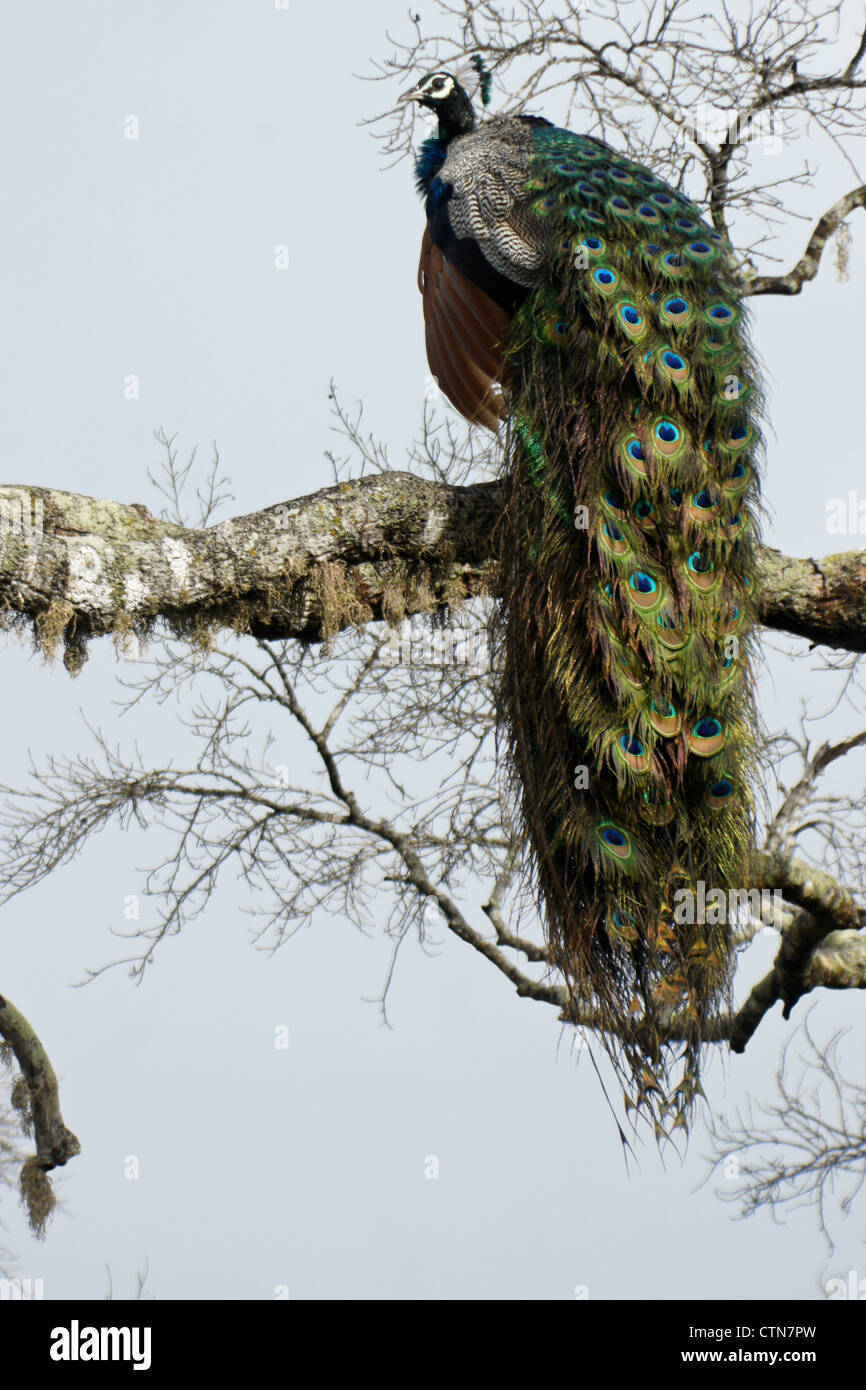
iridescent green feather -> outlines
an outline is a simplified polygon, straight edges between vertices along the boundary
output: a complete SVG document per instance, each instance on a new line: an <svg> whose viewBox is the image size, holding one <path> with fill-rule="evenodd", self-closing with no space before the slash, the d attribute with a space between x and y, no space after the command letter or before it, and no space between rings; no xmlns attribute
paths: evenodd
<svg viewBox="0 0 866 1390"><path fill-rule="evenodd" d="M726 999L730 974L729 926L674 921L675 893L744 888L752 831L756 738L750 667L754 622L760 392L748 347L730 247L689 200L645 169L586 136L538 126L529 189L535 213L549 224L551 249L545 278L516 314L509 342L511 440L506 477L502 712L511 736L516 780L555 957L577 999L610 1021L610 1051L622 1065L632 1099L682 1114L698 1085L699 1053L709 1020ZM665 1094L670 1054L662 1039L673 1015L685 1049L685 1083ZM648 1060L659 1089L645 1082Z"/></svg>

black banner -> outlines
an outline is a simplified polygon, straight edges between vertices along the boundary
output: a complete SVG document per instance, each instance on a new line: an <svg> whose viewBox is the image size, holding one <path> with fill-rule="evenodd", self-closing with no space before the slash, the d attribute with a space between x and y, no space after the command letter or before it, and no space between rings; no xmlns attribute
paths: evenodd
<svg viewBox="0 0 866 1390"><path fill-rule="evenodd" d="M500 1364L513 1376L521 1350L531 1362L543 1357L549 1375L583 1376L594 1368L664 1377L677 1370L700 1377L707 1366L784 1369L797 1365L825 1378L850 1366L851 1348L865 1326L859 1300L796 1302L667 1303L659 1301L594 1302L590 1299L540 1307L534 1302L516 1323L509 1305L483 1302L447 1303L447 1320L438 1315L439 1303L400 1302L397 1324L392 1306L382 1303L143 1301L120 1302L4 1301L0 1305L4 1382L19 1372L61 1383L66 1379L130 1375L136 1380L187 1370L220 1375L270 1366L306 1377L311 1358L329 1380L345 1366L355 1379L371 1374L371 1356L401 1359L384 1374L416 1377L413 1364L418 1358L424 1375L463 1376L483 1360L486 1376Z"/></svg>

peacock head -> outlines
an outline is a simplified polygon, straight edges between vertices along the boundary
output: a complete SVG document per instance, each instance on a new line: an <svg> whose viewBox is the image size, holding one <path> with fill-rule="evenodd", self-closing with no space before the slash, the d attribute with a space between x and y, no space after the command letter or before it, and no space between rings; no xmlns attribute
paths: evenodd
<svg viewBox="0 0 866 1390"><path fill-rule="evenodd" d="M453 75L445 71L438 70L424 76L415 87L401 96L400 101L415 101L434 112L439 117L439 137L446 140L458 135L467 133L475 128L475 112L466 92Z"/></svg>

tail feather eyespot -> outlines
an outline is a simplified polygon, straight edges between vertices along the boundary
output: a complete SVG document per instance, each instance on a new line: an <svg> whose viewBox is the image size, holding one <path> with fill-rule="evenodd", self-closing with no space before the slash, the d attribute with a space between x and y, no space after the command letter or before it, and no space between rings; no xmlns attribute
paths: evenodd
<svg viewBox="0 0 866 1390"><path fill-rule="evenodd" d="M682 717L677 711L673 703L661 700L650 702L648 717L649 722L656 732L665 737L674 737L680 732L682 725Z"/></svg>
<svg viewBox="0 0 866 1390"><path fill-rule="evenodd" d="M628 577L628 596L633 606L645 614L651 614L657 611L665 601L666 591L663 582L644 570L637 570Z"/></svg>
<svg viewBox="0 0 866 1390"><path fill-rule="evenodd" d="M628 472L638 479L644 479L649 476L649 468L645 450L643 444L636 434L629 434L623 442L620 450L622 459Z"/></svg>
<svg viewBox="0 0 866 1390"><path fill-rule="evenodd" d="M721 570L716 567L713 560L698 549L690 554L684 568L684 572L687 582L691 587L704 592L711 592L718 587L721 580Z"/></svg>
<svg viewBox="0 0 866 1390"><path fill-rule="evenodd" d="M683 452L686 442L686 435L684 430L672 420L666 417L660 417L654 422L651 433L652 443L654 451L666 459L673 459Z"/></svg>
<svg viewBox="0 0 866 1390"><path fill-rule="evenodd" d="M608 820L601 823L595 829L596 840L601 848L604 859L609 863L624 869L633 867L635 859L635 852L630 836L625 829Z"/></svg>
<svg viewBox="0 0 866 1390"><path fill-rule="evenodd" d="M616 760L636 773L645 773L649 771L652 765L652 755L643 740L635 734L625 731L618 736L615 746Z"/></svg>
<svg viewBox="0 0 866 1390"><path fill-rule="evenodd" d="M712 810L720 810L730 805L735 795L735 790L733 782L728 776L722 776L709 786L706 793L706 802Z"/></svg>
<svg viewBox="0 0 866 1390"><path fill-rule="evenodd" d="M686 733L686 741L690 751L701 757L710 757L715 755L725 746L726 738L724 727L721 721L713 716L704 715L691 722Z"/></svg>

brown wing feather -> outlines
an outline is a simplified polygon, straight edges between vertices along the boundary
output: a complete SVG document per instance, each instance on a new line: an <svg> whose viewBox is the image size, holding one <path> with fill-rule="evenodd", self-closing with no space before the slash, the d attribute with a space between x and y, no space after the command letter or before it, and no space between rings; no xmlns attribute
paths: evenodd
<svg viewBox="0 0 866 1390"><path fill-rule="evenodd" d="M425 227L418 272L418 285L422 295L428 363L440 389L465 418L495 431L505 414L501 396L490 388L502 380L502 354L510 323L510 315L474 285L444 257L440 249L433 244L429 231Z"/></svg>

